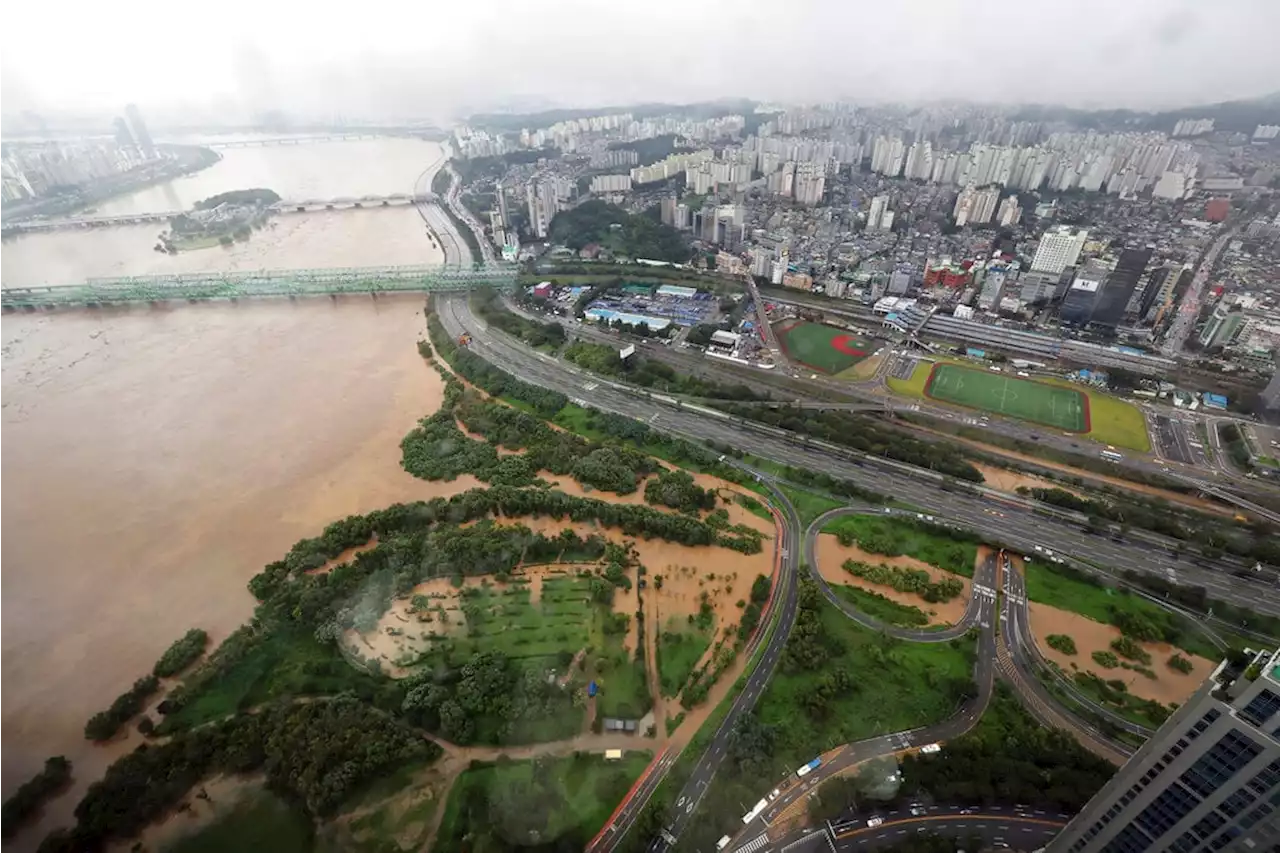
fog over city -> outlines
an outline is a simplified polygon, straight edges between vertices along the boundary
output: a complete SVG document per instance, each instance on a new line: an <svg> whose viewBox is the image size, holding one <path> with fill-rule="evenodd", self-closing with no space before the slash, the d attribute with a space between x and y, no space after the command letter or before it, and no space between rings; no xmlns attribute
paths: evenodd
<svg viewBox="0 0 1280 853"><path fill-rule="evenodd" d="M1083 0L1069 4L1012 0L868 2L861 0L745 1L729 5L662 1L635 5L562 0L532 5L520 2L436 3L372 2L331 9L233 0L213 8L140 0L127 8L87 4L75 9L76 26L66 27L67 8L56 4L20 4L6 12L7 30L24 36L9 41L2 61L4 114L111 111L134 101L159 120L239 119L274 110L318 118L453 117L469 111L662 101L684 102L730 96L789 101L846 98L864 101L957 99L1105 107L1167 108L1262 95L1280 89L1280 57L1271 41L1280 29L1280 5L1272 0L1224 0L1210 4L1186 0Z"/></svg>

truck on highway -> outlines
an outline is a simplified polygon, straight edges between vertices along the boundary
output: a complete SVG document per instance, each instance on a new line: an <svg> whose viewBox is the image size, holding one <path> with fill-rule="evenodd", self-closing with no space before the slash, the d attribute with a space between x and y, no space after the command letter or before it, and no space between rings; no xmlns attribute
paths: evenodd
<svg viewBox="0 0 1280 853"><path fill-rule="evenodd" d="M730 842L731 838L727 835L725 835L717 842L716 847L717 851L723 850Z"/></svg>
<svg viewBox="0 0 1280 853"><path fill-rule="evenodd" d="M811 761L797 770L796 773L797 777L802 778L817 768L821 765L821 758L816 758Z"/></svg>
<svg viewBox="0 0 1280 853"><path fill-rule="evenodd" d="M766 799L761 799L747 814L743 816L742 821L744 825L749 824L765 810L768 804Z"/></svg>

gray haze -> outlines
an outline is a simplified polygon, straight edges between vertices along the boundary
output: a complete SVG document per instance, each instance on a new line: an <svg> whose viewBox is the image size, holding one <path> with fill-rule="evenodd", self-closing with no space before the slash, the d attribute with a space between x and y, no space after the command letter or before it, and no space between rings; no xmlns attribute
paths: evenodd
<svg viewBox="0 0 1280 853"><path fill-rule="evenodd" d="M989 102L1049 102L1083 106L1170 107L1260 95L1280 89L1280 0L877 0L739 0L730 4L662 0L634 3L571 0L394 3L375 0L335 6L244 0L195 5L143 0L126 4L13 4L7 8L1 103L8 116L29 108L44 113L115 111L132 100L157 119L236 121L273 108L312 118L449 118L473 109L620 104L649 100L676 102L735 96L796 101L848 98L863 101L961 99Z"/></svg>

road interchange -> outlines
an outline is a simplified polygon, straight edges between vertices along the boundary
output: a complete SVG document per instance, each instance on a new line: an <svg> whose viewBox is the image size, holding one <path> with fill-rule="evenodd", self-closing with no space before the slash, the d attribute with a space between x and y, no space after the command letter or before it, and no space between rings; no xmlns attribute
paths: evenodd
<svg viewBox="0 0 1280 853"><path fill-rule="evenodd" d="M602 381L542 353L535 353L472 316L466 295L441 298L436 308L447 332L455 337L467 332L486 358L522 381L563 392L577 403L637 419L685 439L725 443L762 458L806 469L824 471L871 489L884 489L885 474L895 475L896 497L954 518L960 524L984 530L993 524L992 511L967 494L949 492L933 483L917 483L903 465L838 451L835 458L807 441L768 434L711 409L678 404L656 411L655 399L612 382ZM996 673L1006 676L1020 693L1038 695L1043 703L1028 702L1029 710L1046 724L1060 726L1063 717L1081 740L1103 754L1115 747L1100 733L1065 712L1055 716L1054 699L1028 670L1034 665L1024 647L1030 632L1022 577L1005 562L979 570L964 626L981 625L974 677L979 693L950 718L933 726L847 745L803 787L808 791L833 774L866 760L916 743L957 737L976 724L990 698ZM782 510L779 527L781 611L771 632L761 631L766 643L758 664L747 672L746 681L681 791L665 831L649 845L650 853L662 853L675 843L725 757L727 741L737 720L753 708L775 667L796 616L799 522L795 509L768 475L755 472ZM1238 590L1220 564L1216 575L1172 554L1153 557L1148 550L1080 535L1079 531L1048 523L1023 507L1007 506L995 512L1006 544L1029 551L1037 541L1105 568L1127 564L1136 569L1202 585L1217 599L1280 614L1280 595L1269 589ZM677 759L665 753L615 815L591 849L607 853L621 840ZM907 831L895 825L873 834L831 831L833 846L849 849L888 840ZM998 619L992 618L997 596L979 595L979 578L997 583L1003 574L1005 591ZM804 548L812 571L817 574L812 542L819 527L816 522L805 533ZM948 832L977 823L957 816L933 828ZM789 803L783 801L768 812L775 815ZM1124 760L1122 751L1112 751L1112 761ZM589 391L590 403L578 396ZM804 794L791 789L792 798ZM835 596L823 585L829 599Z"/></svg>

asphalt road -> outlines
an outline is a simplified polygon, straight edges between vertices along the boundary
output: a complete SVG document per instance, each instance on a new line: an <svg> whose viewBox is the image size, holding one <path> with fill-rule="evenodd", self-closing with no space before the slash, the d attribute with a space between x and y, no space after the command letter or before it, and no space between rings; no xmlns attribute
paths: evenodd
<svg viewBox="0 0 1280 853"><path fill-rule="evenodd" d="M935 742L953 739L965 733L978 722L992 695L997 662L996 647L995 589L998 581L997 558L993 555L975 571L975 591L958 632L950 632L949 640L973 627L979 629L973 677L978 692L945 721L908 731L891 733L844 746L803 777L793 775L760 792L763 797L774 787L780 792L764 812L749 823L739 827L733 844L725 849L744 850L760 837L777 817L828 779L864 762ZM836 509L816 519L805 532L805 559L828 599L839 606L848 617L864 625L904 640L919 642L938 642L937 633L885 625L862 614L838 599L813 568L817 563L817 537L827 521L840 515L865 514L865 509ZM990 590L990 595L978 593L979 588Z"/></svg>
<svg viewBox="0 0 1280 853"><path fill-rule="evenodd" d="M1016 504L944 489L941 475L878 457L863 457L851 451L819 448L801 438L697 406L667 404L657 397L651 398L530 349L486 325L472 314L465 294L440 296L437 303L442 321L452 336L469 331L478 352L515 376L530 383L560 391L581 404L635 418L668 433L696 441L712 440L730 445L757 456L846 479L985 532L996 531L1007 544L1030 554L1036 544L1106 569L1130 568L1169 579L1171 569L1179 583L1203 586L1213 598L1280 616L1280 588L1230 575L1240 564L1220 560L1203 567L1186 554L1177 555L1143 542L1121 542L1084 532L1079 526L1048 517Z"/></svg>
<svg viewBox="0 0 1280 853"><path fill-rule="evenodd" d="M944 630L933 631L904 628L882 622L864 613L837 595L822 575L817 560L818 538L827 523L840 517L851 515L894 515L915 518L916 513L889 508L869 508L852 506L832 510L818 517L805 532L805 553L810 575L828 600L848 617L869 629L912 642L932 643L943 642L962 636L974 625L988 626L995 607L997 570L994 556L976 567L972 583L973 591L963 616L956 624Z"/></svg>
<svg viewBox="0 0 1280 853"><path fill-rule="evenodd" d="M742 716L751 712L773 674L796 619L798 603L797 576L800 524L796 511L786 496L771 483L765 481L782 513L782 533L778 546L781 550L781 569L778 580L780 600L775 600L775 606L781 606L778 621L757 665L747 676L746 682L679 794L666 824L666 834L653 840L649 848L652 853L664 851L677 839L692 819L705 792L727 755L729 740L736 724Z"/></svg>
<svg viewBox="0 0 1280 853"><path fill-rule="evenodd" d="M880 813L883 823L875 827L868 827L867 822L872 816L853 818L830 825L836 851L869 850L902 842L911 834L930 833L963 839L973 835L981 838L987 845L1022 850L1036 849L1045 845L1065 826L1068 817L1062 814L996 808L979 810L944 807L926 809L924 815L916 816L905 810Z"/></svg>

